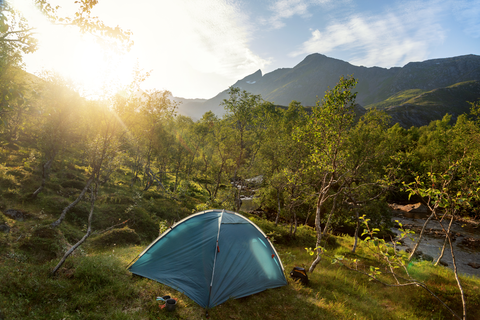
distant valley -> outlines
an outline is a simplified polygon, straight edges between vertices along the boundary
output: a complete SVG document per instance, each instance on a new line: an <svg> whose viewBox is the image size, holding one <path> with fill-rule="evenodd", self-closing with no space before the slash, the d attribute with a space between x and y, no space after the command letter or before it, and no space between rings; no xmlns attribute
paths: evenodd
<svg viewBox="0 0 480 320"><path fill-rule="evenodd" d="M468 55L449 58L428 60L421 62L411 62L402 67L388 68L355 66L347 62L318 54L311 54L293 68L282 68L263 75L260 70L238 81L232 85L254 94L260 94L262 98L278 105L287 106L293 100L299 101L305 106L314 106L317 101L322 98L326 90L335 86L341 76L353 75L358 81L357 88L357 103L366 109L373 108L382 109L392 116L392 123L398 123L404 127L427 125L432 120L440 119L448 112L454 120L459 115L469 111L469 103L480 99L480 55ZM225 113L220 103L228 97L228 88L209 100L174 98L179 104L179 113L189 116L196 120L202 117L204 113L210 110L219 115Z"/></svg>

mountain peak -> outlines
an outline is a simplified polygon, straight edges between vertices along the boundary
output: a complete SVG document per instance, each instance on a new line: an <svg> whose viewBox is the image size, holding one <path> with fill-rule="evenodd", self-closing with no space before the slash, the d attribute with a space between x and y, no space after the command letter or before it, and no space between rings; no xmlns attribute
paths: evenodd
<svg viewBox="0 0 480 320"><path fill-rule="evenodd" d="M241 82L254 83L262 78L262 73L261 69L258 69L255 73L251 74L240 80Z"/></svg>

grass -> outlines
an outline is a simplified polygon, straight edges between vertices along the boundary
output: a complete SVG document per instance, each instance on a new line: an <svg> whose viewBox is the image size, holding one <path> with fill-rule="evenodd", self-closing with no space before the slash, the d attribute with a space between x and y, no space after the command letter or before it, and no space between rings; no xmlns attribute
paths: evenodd
<svg viewBox="0 0 480 320"><path fill-rule="evenodd" d="M480 83L477 81L465 81L443 88L439 88L429 91L418 89L412 89L401 91L378 103L366 105L365 108L375 108L382 110L392 106L397 106L407 104L423 107L435 107L442 106L445 110L443 114L448 113L446 112L460 114L468 112L470 106L467 101L474 102L480 97Z"/></svg>
<svg viewBox="0 0 480 320"><path fill-rule="evenodd" d="M38 180L38 173L19 169L22 158L5 153L0 155L0 185L9 187L0 189L0 210L14 208L27 212L30 218L17 222L0 213L0 224L7 223L10 227L10 233L0 233L0 318L13 319L205 319L205 311L185 295L157 282L131 275L125 267L157 236L161 224L170 223L189 214L199 202L201 191L193 185L184 186L185 191L180 200L171 199L151 190L140 195L117 187L115 183L106 185L99 197L94 216L95 232L130 218L129 222L109 232L93 236L70 256L54 278L50 276L50 272L70 245L80 239L84 233L88 201L84 199L67 217L58 230L51 233L47 226L56 219L65 205L75 197L68 193L81 187L74 182L61 186L61 175L72 181L77 181L72 175L79 173L76 167L55 169L52 173L53 178L34 202L27 196ZM314 272L309 274L310 284L305 287L287 277L289 285L238 299L232 299L208 311L211 319L418 319L452 319L451 315L426 291L418 287L390 288L368 280L366 276L330 262L332 258L325 256ZM252 215L248 215L274 242L287 274L295 266L308 268L313 259L304 249L315 246L315 234L313 228L300 226L294 239L289 235L289 226L279 225ZM424 282L454 310L461 312L460 296L452 273L449 269L434 266L426 262L415 262L409 268L414 277ZM330 257L338 254L359 259L362 266L379 265L361 243L355 255L350 254L353 240L350 236L330 236L326 246ZM480 319L480 279L472 277L462 277L467 299L467 311L470 319ZM178 299L176 311L170 312L160 309L156 296L169 295ZM31 189L21 189L30 180ZM3 165L8 161L12 166Z"/></svg>
<svg viewBox="0 0 480 320"><path fill-rule="evenodd" d="M59 259L53 259L45 263L38 263L27 253L11 251L0 256L0 309L7 319L204 319L205 311L185 295L157 282L131 275L125 268L143 249L145 245L128 245L121 247L111 246L100 249L90 246L85 250L68 259L56 277L50 277L49 272ZM288 278L289 285L281 288L272 289L247 297L228 301L210 310L210 319L283 319L287 318L308 319L451 319L450 314L424 290L416 287L390 288L368 280L365 276L330 262L329 258L325 257L313 274L309 274L310 284L305 287ZM418 279L423 281L451 307L459 313L460 300L452 272L444 267L435 267L425 262L417 262L410 267L410 272ZM285 244L275 245L287 272L295 266L308 267L312 260L303 247L310 244ZM480 282L478 278L462 277L467 297L469 317L473 319L480 318ZM348 236L332 237L335 245L329 248L329 255L339 254L348 255L354 239ZM170 313L161 309L155 297L169 295L178 299L176 311ZM355 257L368 264L376 262L361 245ZM288 228L280 225L276 233L281 234Z"/></svg>

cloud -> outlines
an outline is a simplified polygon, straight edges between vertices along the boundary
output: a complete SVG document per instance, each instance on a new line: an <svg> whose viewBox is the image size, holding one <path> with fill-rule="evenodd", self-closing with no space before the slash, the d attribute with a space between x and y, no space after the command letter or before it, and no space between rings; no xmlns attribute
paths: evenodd
<svg viewBox="0 0 480 320"><path fill-rule="evenodd" d="M308 2L304 0L281 0L274 3L270 8L271 11L273 11L273 15L268 21L271 26L276 29L282 28L286 24L282 20L286 18L289 18L295 15L308 16Z"/></svg>
<svg viewBox="0 0 480 320"><path fill-rule="evenodd" d="M390 67L404 64L410 61L417 61L425 59L428 55L430 46L435 43L442 42L445 37L445 32L439 23L445 8L432 2L421 4L417 2L409 2L397 7L393 10L372 16L357 14L352 15L347 18L331 24L324 30L313 30L310 38L297 50L288 54L294 57L299 55L317 52L326 54L333 51L339 50L350 54L349 62L358 65Z"/></svg>
<svg viewBox="0 0 480 320"><path fill-rule="evenodd" d="M108 22L108 15L112 15L112 23L120 24L123 28L132 30L134 34L134 48L143 64L151 66L158 73L165 74L188 67L198 72L214 74L230 79L235 80L266 66L269 62L252 51L248 45L253 33L248 18L236 4L227 0L202 0L148 1L128 2L108 0L99 1L99 6L105 10L97 15ZM110 10L113 6L117 10Z"/></svg>
<svg viewBox="0 0 480 320"><path fill-rule="evenodd" d="M328 3L332 0L279 0L269 7L269 10L273 12L272 16L268 19L264 19L264 23L269 25L275 29L279 29L285 26L284 20L296 15L301 16L307 18L311 16L308 10L310 6L323 5Z"/></svg>
<svg viewBox="0 0 480 320"><path fill-rule="evenodd" d="M252 31L248 29L249 24L248 19L238 8L221 0L197 1L187 0L183 0L184 6L183 5L184 12L188 18L185 31L188 31L183 41L187 41L187 46L193 49L184 51L185 59L196 69L202 72L212 72L235 79L265 66L269 62L250 50L249 45L249 41Z"/></svg>

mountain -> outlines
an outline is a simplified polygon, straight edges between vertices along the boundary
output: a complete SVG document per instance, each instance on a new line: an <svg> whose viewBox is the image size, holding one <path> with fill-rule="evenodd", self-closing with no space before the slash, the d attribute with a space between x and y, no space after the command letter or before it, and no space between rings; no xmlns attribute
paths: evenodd
<svg viewBox="0 0 480 320"><path fill-rule="evenodd" d="M358 92L357 103L367 108L376 104L387 103L382 107L401 106L394 97L401 93L406 95L410 98L425 92L450 86L468 81L480 81L480 55L468 55L449 58L428 60L421 62L411 62L402 67L388 68L356 66L342 60L331 58L321 54L311 54L293 68L282 68L263 75L260 70L238 81L233 85L254 94L260 94L264 99L279 105L287 106L292 100L300 101L304 106L314 106L317 101L323 97L326 90L335 86L341 76L353 75L358 81L356 88ZM216 96L200 104L190 105L190 101L184 101L184 110L198 115L210 110L219 115L224 113L223 107L219 104L228 97L226 89ZM394 104L385 101L393 98Z"/></svg>
<svg viewBox="0 0 480 320"><path fill-rule="evenodd" d="M178 107L178 113L184 115L188 116L195 120L200 119L206 111L203 106L207 99L189 99L171 96L171 100L177 103Z"/></svg>
<svg viewBox="0 0 480 320"><path fill-rule="evenodd" d="M403 91L378 104L367 106L367 108L374 106L378 109L384 109L392 118L392 123L397 123L406 128L413 126L422 126L427 124L434 120L440 119L447 113L452 115L452 121L456 121L457 117L462 114L469 112L471 106L469 102L477 101L480 97L480 81L473 80L459 83L447 87L434 89L429 91L421 90L417 92L410 90ZM403 98L402 102L398 103L399 97ZM390 103L386 102L393 101Z"/></svg>

